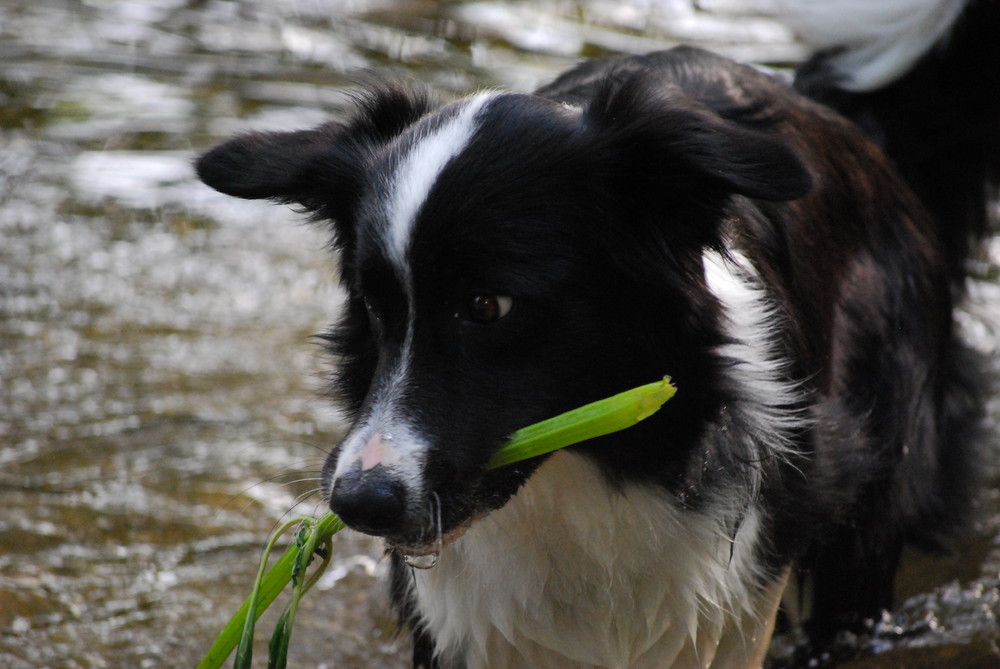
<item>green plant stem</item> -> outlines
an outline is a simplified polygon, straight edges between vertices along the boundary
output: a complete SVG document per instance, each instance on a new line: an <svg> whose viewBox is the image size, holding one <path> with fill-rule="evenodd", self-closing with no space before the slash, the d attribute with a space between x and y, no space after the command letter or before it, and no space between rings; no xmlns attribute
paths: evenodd
<svg viewBox="0 0 1000 669"><path fill-rule="evenodd" d="M259 581L259 586L244 602L217 637L209 650L198 665L196 669L218 669L238 644L252 605L254 613L252 618L255 622L277 597L291 579L292 572L300 551L298 546L293 542ZM344 527L343 523L334 513L329 513L317 520L314 530L318 543L329 540Z"/></svg>

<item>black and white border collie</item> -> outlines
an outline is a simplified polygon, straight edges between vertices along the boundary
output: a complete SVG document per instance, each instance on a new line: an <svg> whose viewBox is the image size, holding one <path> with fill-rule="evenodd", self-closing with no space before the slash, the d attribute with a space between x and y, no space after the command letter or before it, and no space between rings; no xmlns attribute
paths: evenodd
<svg viewBox="0 0 1000 669"><path fill-rule="evenodd" d="M951 258L931 215L874 141L851 122L757 70L687 46L665 52L587 62L530 95L489 91L443 105L408 87L382 84L361 95L353 117L301 132L244 134L212 150L197 163L202 180L226 194L295 204L331 226L347 309L326 340L341 364L334 389L353 423L326 463L322 481L331 506L350 527L385 538L392 559L395 602L415 638L415 666L450 668L510 667L583 668L745 667L762 665L782 597L786 614L819 632L856 627L892 603L893 579L903 542L935 543L947 536L966 505L969 462L956 387ZM667 374L679 392L659 413L636 427L523 463L488 471L490 455L518 428Z"/></svg>

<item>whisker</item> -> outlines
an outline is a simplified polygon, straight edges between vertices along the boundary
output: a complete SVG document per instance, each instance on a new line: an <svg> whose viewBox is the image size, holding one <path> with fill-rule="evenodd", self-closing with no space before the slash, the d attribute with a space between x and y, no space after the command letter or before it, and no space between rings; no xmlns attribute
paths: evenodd
<svg viewBox="0 0 1000 669"><path fill-rule="evenodd" d="M294 503L292 508L307 501L313 495L321 491L319 488L313 488L309 490L300 494L294 499Z"/></svg>
<svg viewBox="0 0 1000 669"><path fill-rule="evenodd" d="M327 448L319 444L303 439L275 438L273 439L269 439L257 441L259 445L277 444L284 445L294 444L306 446L316 450L326 456L330 455L334 447Z"/></svg>
<svg viewBox="0 0 1000 669"><path fill-rule="evenodd" d="M280 477L290 475L299 475L305 473L321 473L321 469L311 470L313 469L302 469L303 466L316 461L306 460L300 460L283 466L279 471L265 478L261 479L241 490L233 499L235 499L256 487L262 484L277 481Z"/></svg>
<svg viewBox="0 0 1000 669"><path fill-rule="evenodd" d="M305 458L283 465L280 470L245 487L235 494L220 508L218 513L232 509L238 500L244 500L242 507L237 509L237 513L245 513L253 504L261 502L249 494L257 487L270 483L275 483L283 487L288 487L306 483L321 483L323 468L327 459L334 449L307 440L299 439L278 438L259 441L258 445L279 444L285 446L291 444L304 445L320 453L323 458ZM312 506L312 510L302 515L317 517L324 503L322 485L317 485L296 495L291 504L271 525L268 535L272 534L290 518L294 516L297 508L307 503L318 494L319 498ZM261 552L265 549L262 545Z"/></svg>
<svg viewBox="0 0 1000 669"><path fill-rule="evenodd" d="M318 482L323 480L321 476L315 476L313 477L308 477L296 479L288 481L282 483L282 485L292 485L300 483L314 481ZM318 491L318 487L314 490Z"/></svg>
<svg viewBox="0 0 1000 669"><path fill-rule="evenodd" d="M296 508L308 501L309 497L318 492L319 488L314 488L295 497L291 506L281 514L281 516L273 523L269 534L273 532L290 517L292 516ZM313 506L313 511L311 515L315 516L318 508L318 504Z"/></svg>
<svg viewBox="0 0 1000 669"><path fill-rule="evenodd" d="M439 495L435 492L432 492L432 496L434 501L434 506L436 510L434 518L434 523L436 527L436 540L435 542L437 551L440 552L443 547L442 507Z"/></svg>

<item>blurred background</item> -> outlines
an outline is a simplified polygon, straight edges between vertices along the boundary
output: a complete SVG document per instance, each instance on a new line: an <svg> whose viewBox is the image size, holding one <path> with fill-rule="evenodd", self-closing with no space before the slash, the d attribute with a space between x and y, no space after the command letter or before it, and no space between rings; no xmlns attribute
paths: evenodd
<svg viewBox="0 0 1000 669"><path fill-rule="evenodd" d="M528 90L584 57L659 49L689 41L740 59L787 68L805 53L788 31L767 14L765 0L559 0L492 2L373 0L85 0L0 0L0 667L193 667L250 588L264 538L282 517L322 512L316 479L323 457L342 429L336 410L320 397L326 365L312 336L333 320L341 300L321 233L284 208L228 199L195 182L192 156L228 135L246 129L298 129L342 115L359 74L372 69L411 76L451 95L487 86ZM1000 504L996 494L1000 396L994 387L990 397L990 493L984 499L975 537L957 554L943 559L911 554L900 577L901 609L880 623L875 638L855 641L860 658L839 662L838 667L1000 667L996 616L1000 613ZM385 602L385 563L375 542L345 532L337 537L334 564L300 612L292 644L291 667L402 668L409 654ZM977 261L960 321L968 341L1000 368L1000 239L993 237Z"/></svg>

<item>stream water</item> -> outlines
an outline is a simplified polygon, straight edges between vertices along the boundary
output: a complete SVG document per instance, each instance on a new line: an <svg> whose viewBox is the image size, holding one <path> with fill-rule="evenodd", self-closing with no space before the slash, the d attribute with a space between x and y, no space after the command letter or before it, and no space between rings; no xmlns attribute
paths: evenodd
<svg viewBox="0 0 1000 669"><path fill-rule="evenodd" d="M311 336L333 320L341 300L319 233L282 208L228 199L196 183L189 166L194 153L241 129L302 128L344 113L347 87L367 68L408 74L449 93L491 86L528 90L582 57L656 49L687 40L745 60L784 66L802 57L802 49L780 25L738 0L545 0L513 2L394 0L0 0L0 666L12 669L48 667L192 667L249 590L265 535L282 518L321 511L316 479L325 451L338 437L342 423L320 393L325 365ZM872 638L855 643L865 657L840 663L846 667L1000 667L996 618L1000 611L1000 506L997 470L992 469L993 492L986 494L976 534L959 554L941 559L910 555L900 577L901 605ZM337 535L333 566L303 605L293 640L291 664L298 667L405 667L407 652L385 603L385 564L375 543L356 534ZM978 263L960 319L968 340L1000 368L1000 238L992 238ZM987 431L994 467L1000 423L1000 393L992 391Z"/></svg>

